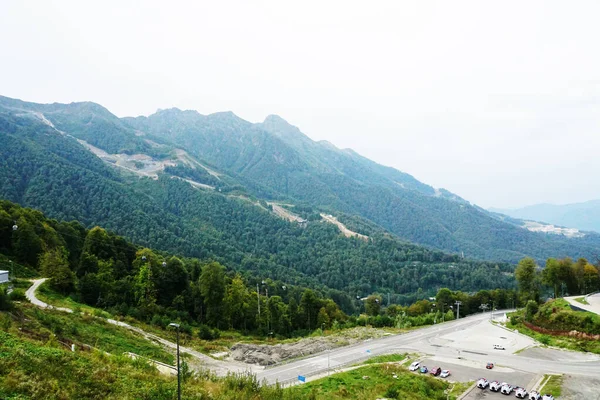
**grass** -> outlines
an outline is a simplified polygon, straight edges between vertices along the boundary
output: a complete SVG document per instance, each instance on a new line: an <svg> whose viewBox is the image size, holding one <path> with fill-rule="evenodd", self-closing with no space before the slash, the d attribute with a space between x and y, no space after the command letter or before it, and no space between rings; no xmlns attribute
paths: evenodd
<svg viewBox="0 0 600 400"><path fill-rule="evenodd" d="M585 298L586 297L579 297L574 300L580 303L585 305L589 305L589 304Z"/></svg>
<svg viewBox="0 0 600 400"><path fill-rule="evenodd" d="M456 399L463 392L457 393L463 388L462 384L453 391L449 382L431 377L413 374L405 370L402 366L390 364L382 364L378 365L369 365L304 384L286 389L289 393L297 394L306 399L355 399L362 400L378 398L402 399L409 400L431 399L436 400Z"/></svg>
<svg viewBox="0 0 600 400"><path fill-rule="evenodd" d="M155 400L171 400L177 398L177 378L160 375L155 368L142 361L116 355L108 356L101 352L83 353L73 353L49 344L41 344L4 331L0 328L0 399L15 400L61 400L65 399L130 400L136 399ZM301 400L301 397L286 393L280 387L262 387L253 376L239 375L217 378L209 374L184 374L182 385L182 399L257 400Z"/></svg>
<svg viewBox="0 0 600 400"><path fill-rule="evenodd" d="M544 375L544 380L548 379L544 385L540 390L540 393L545 394L552 394L557 399L561 394L561 390L563 379L563 375Z"/></svg>
<svg viewBox="0 0 600 400"><path fill-rule="evenodd" d="M451 398L457 398L461 395L474 384L474 380L469 382L457 382L453 383L449 392L448 395Z"/></svg>
<svg viewBox="0 0 600 400"><path fill-rule="evenodd" d="M127 329L110 324L104 320L87 314L72 314L51 310L42 310L30 304L23 303L16 306L15 314L16 320L4 315L0 315L1 325L7 331L42 343L53 342L60 346L59 342L69 343L84 344L114 355L120 355L125 352L132 352L148 358L174 365L174 356L160 346L149 341L140 335Z"/></svg>
<svg viewBox="0 0 600 400"><path fill-rule="evenodd" d="M85 313L105 318L112 318L111 314L105 311L80 303L69 297L58 293L51 288L48 281L47 281L40 285L35 295L41 300L56 307L68 308L77 313Z"/></svg>
<svg viewBox="0 0 600 400"><path fill-rule="evenodd" d="M387 363L403 361L406 357L405 353L401 354L389 354L377 356L370 358L363 363L365 364L374 364Z"/></svg>

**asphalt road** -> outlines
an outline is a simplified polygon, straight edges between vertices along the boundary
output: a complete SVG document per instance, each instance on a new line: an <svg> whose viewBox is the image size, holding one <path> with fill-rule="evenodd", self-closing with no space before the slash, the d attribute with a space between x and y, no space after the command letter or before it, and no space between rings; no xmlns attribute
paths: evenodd
<svg viewBox="0 0 600 400"><path fill-rule="evenodd" d="M318 355L257 372L257 377L270 383L296 379L298 375L305 375L326 370L328 365L333 368L362 360L369 355L373 356L393 352L415 352L429 355L427 358L445 368L452 364L448 369L467 368L463 375L471 381L483 376L489 379L493 376L485 368L486 362L494 362L496 366L493 373L503 373L512 374L514 383L518 385L519 374L524 374L522 385L530 377L545 373L564 373L585 377L600 377L600 358L571 352L553 351L546 355L543 348L530 356L526 354L512 354L514 352L536 344L532 339L489 323L490 313L472 316L424 328L407 333L364 342L355 345L337 349ZM502 344L507 350L493 350L493 344Z"/></svg>

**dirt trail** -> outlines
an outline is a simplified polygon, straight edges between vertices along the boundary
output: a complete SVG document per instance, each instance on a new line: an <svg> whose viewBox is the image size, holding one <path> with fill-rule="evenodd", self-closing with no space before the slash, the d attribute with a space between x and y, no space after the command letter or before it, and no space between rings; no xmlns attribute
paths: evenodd
<svg viewBox="0 0 600 400"><path fill-rule="evenodd" d="M274 213L280 217L287 220L291 222L305 222L305 220L297 215L288 210L280 205L276 203L267 203L272 206L273 210Z"/></svg>
<svg viewBox="0 0 600 400"><path fill-rule="evenodd" d="M186 347L180 346L180 352L189 354L200 361L202 367L207 368L219 375L224 376L229 372L254 372L256 366L245 364L219 361L197 351ZM173 350L177 348L176 344L139 328L117 320L111 319L105 319L108 323L125 328L140 334L146 339L160 344ZM32 280L33 284L26 292L27 299L33 304L44 309L48 308L65 312L72 313L71 309L59 307L54 307L38 299L35 294L39 286L45 282L47 278Z"/></svg>
<svg viewBox="0 0 600 400"><path fill-rule="evenodd" d="M321 217L326 221L331 223L337 226L343 234L347 237L357 237L363 240L367 241L369 238L368 236L349 230L346 226L339 221L338 221L336 217L329 215L324 214L320 213Z"/></svg>

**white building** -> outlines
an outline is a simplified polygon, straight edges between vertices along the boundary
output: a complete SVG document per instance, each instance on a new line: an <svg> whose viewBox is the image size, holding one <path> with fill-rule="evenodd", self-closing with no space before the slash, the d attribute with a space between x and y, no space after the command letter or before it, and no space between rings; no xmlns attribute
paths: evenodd
<svg viewBox="0 0 600 400"><path fill-rule="evenodd" d="M0 284L9 282L9 271L0 270Z"/></svg>

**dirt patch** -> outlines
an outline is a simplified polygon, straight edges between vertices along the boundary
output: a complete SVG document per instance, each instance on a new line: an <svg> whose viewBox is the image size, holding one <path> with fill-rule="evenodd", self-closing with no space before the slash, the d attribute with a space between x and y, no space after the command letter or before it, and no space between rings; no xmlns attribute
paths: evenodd
<svg viewBox="0 0 600 400"><path fill-rule="evenodd" d="M264 345L243 343L239 343L232 346L230 358L234 360L250 364L257 364L263 366L273 365L286 360L315 354L330 349L353 344L369 339L381 337L389 334L382 330L370 328L355 328L339 334L322 337L306 338L293 343L288 343L273 345Z"/></svg>
<svg viewBox="0 0 600 400"><path fill-rule="evenodd" d="M337 226L344 235L344 236L349 237L357 237L361 239L366 241L368 240L368 236L360 234L349 229L343 224L335 217L331 215L321 214L320 215L324 220Z"/></svg>

